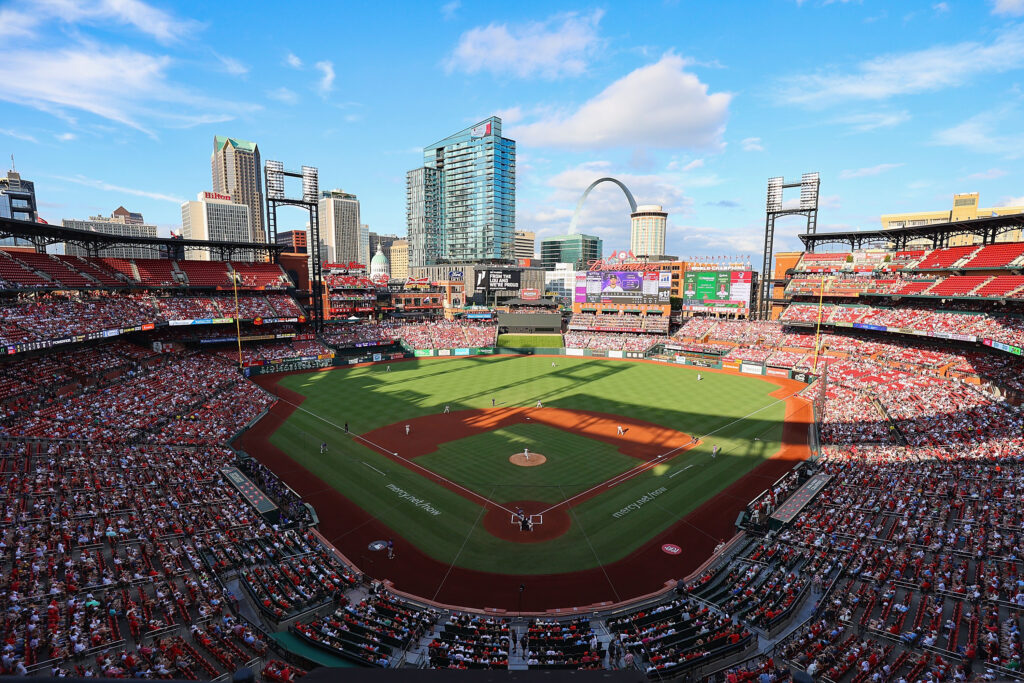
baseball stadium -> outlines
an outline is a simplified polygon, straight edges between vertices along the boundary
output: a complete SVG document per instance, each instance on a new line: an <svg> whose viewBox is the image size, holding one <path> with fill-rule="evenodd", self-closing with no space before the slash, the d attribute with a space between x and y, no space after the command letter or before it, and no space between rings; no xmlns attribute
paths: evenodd
<svg viewBox="0 0 1024 683"><path fill-rule="evenodd" d="M531 268L511 265L397 282L372 277L360 263L324 264L320 285L310 279L307 257L271 244L114 236L0 218L1 235L36 246L0 248L3 362L2 482L5 673L219 680L247 667L267 680L288 681L337 667L404 669L616 670L641 678L864 681L876 671L907 680L958 678L979 662L997 679L1020 679L1022 486L1021 347L1024 343L1024 242L1015 241L1024 218L1013 215L894 230L803 233L804 251L774 255L772 276L759 282L745 263L596 261L575 277L575 293L565 302L527 287ZM114 247L164 249L166 258L88 256ZM219 258L198 261L178 255L213 246ZM56 242L77 245L87 256L48 253Z"/></svg>

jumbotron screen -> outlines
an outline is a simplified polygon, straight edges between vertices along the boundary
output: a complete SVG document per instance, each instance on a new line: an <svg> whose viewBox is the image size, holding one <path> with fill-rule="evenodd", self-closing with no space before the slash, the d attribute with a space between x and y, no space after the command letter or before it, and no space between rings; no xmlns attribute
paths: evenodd
<svg viewBox="0 0 1024 683"><path fill-rule="evenodd" d="M716 312L735 311L743 312L749 310L752 284L752 271L689 271L684 274L683 299L683 310Z"/></svg>
<svg viewBox="0 0 1024 683"><path fill-rule="evenodd" d="M574 302L581 303L645 304L652 305L666 305L670 303L671 289L671 271L588 271L586 275L585 283L581 283L578 278Z"/></svg>

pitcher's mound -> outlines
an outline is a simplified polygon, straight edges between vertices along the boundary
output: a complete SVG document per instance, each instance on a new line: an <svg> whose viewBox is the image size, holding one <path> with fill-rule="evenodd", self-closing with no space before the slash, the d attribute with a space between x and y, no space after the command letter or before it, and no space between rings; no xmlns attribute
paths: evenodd
<svg viewBox="0 0 1024 683"><path fill-rule="evenodd" d="M512 464L523 467L532 467L541 465L546 462L546 458L543 454L532 452L529 453L529 459L523 452L519 452L512 455L509 460Z"/></svg>

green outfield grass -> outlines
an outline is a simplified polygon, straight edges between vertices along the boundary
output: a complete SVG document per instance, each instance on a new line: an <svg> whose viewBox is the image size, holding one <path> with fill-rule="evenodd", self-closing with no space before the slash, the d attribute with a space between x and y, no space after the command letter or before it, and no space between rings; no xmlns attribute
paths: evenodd
<svg viewBox="0 0 1024 683"><path fill-rule="evenodd" d="M591 359L561 358L553 368L549 357L482 356L465 358L427 359L394 363L390 372L378 365L281 377L280 384L308 397L271 438L273 444L435 559L482 571L529 574L575 571L619 560L779 450L786 403L767 395L778 387L754 377L707 372L698 384L695 369L679 366ZM446 403L453 410L491 407L492 399L504 406L530 406L541 399L546 407L586 410L636 418L705 438L702 444L571 509L572 527L563 537L543 543L519 544L500 540L482 528L482 505L435 483L346 436L341 427L345 422L359 435L401 420L442 412ZM637 462L608 445L551 426L518 424L490 433L443 444L437 451L417 458L415 462L496 502L524 499L557 502L617 474ZM524 446L554 458L548 466L521 469L507 464L508 455ZM396 488L420 498L441 514L434 515L398 496ZM648 493L664 488L651 502L616 517L616 513ZM319 455L320 442L331 444L328 457ZM714 443L722 448L716 459L709 457Z"/></svg>
<svg viewBox="0 0 1024 683"><path fill-rule="evenodd" d="M563 337L559 334L503 334L498 336L497 343L497 347L510 348L560 348L564 346Z"/></svg>
<svg viewBox="0 0 1024 683"><path fill-rule="evenodd" d="M579 436L563 430L543 425L516 424L509 427L443 444L437 451L417 459L418 463L450 480L458 482L496 502L532 500L556 503L607 480L641 463L638 459L624 455L611 445ZM524 449L545 455L547 462L541 467L520 467L509 462L509 456Z"/></svg>

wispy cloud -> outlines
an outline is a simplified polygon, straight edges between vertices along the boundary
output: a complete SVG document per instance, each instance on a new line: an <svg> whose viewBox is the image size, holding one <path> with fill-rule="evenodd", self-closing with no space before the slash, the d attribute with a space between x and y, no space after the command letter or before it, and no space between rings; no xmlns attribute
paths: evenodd
<svg viewBox="0 0 1024 683"><path fill-rule="evenodd" d="M912 117L906 110L891 112L879 111L845 115L834 119L833 122L849 126L851 133L861 133L883 128L893 127L909 121Z"/></svg>
<svg viewBox="0 0 1024 683"><path fill-rule="evenodd" d="M231 75L236 76L241 76L247 74L249 71L249 67L240 61L236 59L214 53L216 59L220 62L222 70Z"/></svg>
<svg viewBox="0 0 1024 683"><path fill-rule="evenodd" d="M875 166L863 168L842 170L839 177L842 179L849 179L874 176L878 175L890 170L903 166L903 163L883 163Z"/></svg>
<svg viewBox="0 0 1024 683"><path fill-rule="evenodd" d="M1017 110L1012 105L1001 108L982 112L956 125L937 132L932 139L933 144L943 146L958 147L975 153L997 155L1009 159L1020 158L1024 153L1024 133L1017 132L1007 133L1000 132L1000 126L1008 119L1016 120Z"/></svg>
<svg viewBox="0 0 1024 683"><path fill-rule="evenodd" d="M94 188L99 190L126 194L143 197L155 200L169 202L180 205L187 200L162 193L143 190L112 184L101 180L89 178L81 175L69 176L52 175L51 177L55 179Z"/></svg>
<svg viewBox="0 0 1024 683"><path fill-rule="evenodd" d="M731 97L728 93L708 94L708 86L686 70L687 61L677 55L667 54L658 62L637 69L616 81L574 111L557 112L536 121L515 126L511 135L525 145L580 149L600 149L641 146L656 149L685 147L721 150Z"/></svg>
<svg viewBox="0 0 1024 683"><path fill-rule="evenodd" d="M1007 171L997 168L992 168L985 171L973 173L967 176L967 179L974 180L987 180L996 179L1008 175Z"/></svg>
<svg viewBox="0 0 1024 683"><path fill-rule="evenodd" d="M59 141L64 142L68 142L76 139L76 135L70 132L64 132L66 133L55 134L55 138Z"/></svg>
<svg viewBox="0 0 1024 683"><path fill-rule="evenodd" d="M333 85L335 78L334 64L330 61L325 60L315 63L314 67L321 72L321 77L318 83L317 88L321 95L325 96L333 89Z"/></svg>
<svg viewBox="0 0 1024 683"><path fill-rule="evenodd" d="M39 141L31 135L23 133L10 129L0 129L0 135L2 135L29 142L36 143Z"/></svg>
<svg viewBox="0 0 1024 683"><path fill-rule="evenodd" d="M208 122L229 120L241 112L257 109L251 105L208 98L169 80L167 74L172 62L170 57L152 55L126 48L85 44L58 50L0 50L0 60L5 66L4 87L0 89L0 99L56 115L74 124L74 119L66 110L77 110L125 125L153 136L155 126L186 127Z"/></svg>
<svg viewBox="0 0 1024 683"><path fill-rule="evenodd" d="M290 52L286 55L285 62L288 66L298 69L302 68L303 64L302 60L297 56Z"/></svg>
<svg viewBox="0 0 1024 683"><path fill-rule="evenodd" d="M595 10L588 14L568 13L556 15L544 21L521 24L493 23L483 27L476 27L462 34L452 53L444 63L448 73L456 71L471 74L484 72L521 78L538 77L549 79L578 75L585 71L591 59L602 43L597 30L604 10Z"/></svg>
<svg viewBox="0 0 1024 683"><path fill-rule="evenodd" d="M947 2L939 2L932 5L933 10L938 13L946 13L950 11L950 8Z"/></svg>
<svg viewBox="0 0 1024 683"><path fill-rule="evenodd" d="M982 74L1006 72L1024 65L1024 33L1018 28L1002 32L990 43L964 42L952 45L942 45L912 52L883 55L861 63L847 73L833 68L816 73L791 76L783 79L780 85L783 102L811 106L823 106L849 100L882 100L896 95L932 92L961 85Z"/></svg>
<svg viewBox="0 0 1024 683"><path fill-rule="evenodd" d="M291 90L285 87L281 87L267 92L267 97L288 104L295 104L298 100L297 94Z"/></svg>
<svg viewBox="0 0 1024 683"><path fill-rule="evenodd" d="M461 6L461 2L458 0L452 0L442 5L440 10L443 18L445 21L449 21L455 18L456 15Z"/></svg>
<svg viewBox="0 0 1024 683"><path fill-rule="evenodd" d="M992 13L997 15L1020 16L1024 15L1024 0L994 0L992 3L993 6Z"/></svg>
<svg viewBox="0 0 1024 683"><path fill-rule="evenodd" d="M762 143L761 138L757 137L749 137L742 140L741 143L742 149L745 151L759 152L764 150Z"/></svg>
<svg viewBox="0 0 1024 683"><path fill-rule="evenodd" d="M36 28L45 22L56 21L71 25L79 23L106 26L112 23L129 26L166 44L178 42L199 30L201 26L197 21L179 18L167 12L139 0L22 0L0 11L0 36L34 35Z"/></svg>
<svg viewBox="0 0 1024 683"><path fill-rule="evenodd" d="M1005 197L1001 201L996 205L1000 207L1011 206L1024 206L1024 196L1018 196L1016 197Z"/></svg>

